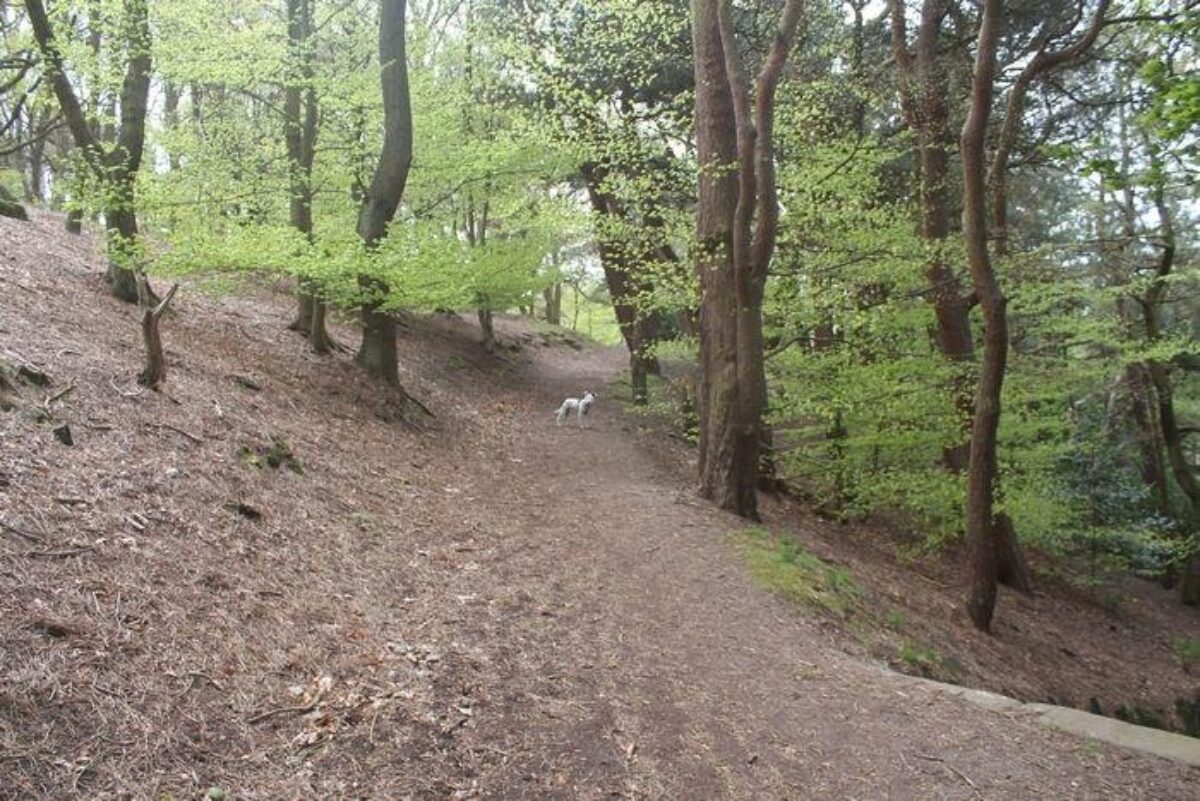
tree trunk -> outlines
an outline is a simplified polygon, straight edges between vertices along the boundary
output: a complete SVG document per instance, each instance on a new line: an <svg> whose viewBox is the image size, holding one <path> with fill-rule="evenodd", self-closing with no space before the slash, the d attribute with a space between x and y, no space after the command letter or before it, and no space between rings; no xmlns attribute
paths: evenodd
<svg viewBox="0 0 1200 801"><path fill-rule="evenodd" d="M1000 288L988 251L986 214L985 137L991 109L999 29L1002 23L1003 0L984 0L968 114L961 137L964 180L963 234L972 281L984 318L984 352L975 399L970 448L967 494L967 539L970 552L970 590L966 607L975 626L982 631L990 631L997 592L997 550L994 537L993 512L995 486L997 479L997 438L1001 412L1001 394L1005 374L1008 344L1006 300Z"/></svg>
<svg viewBox="0 0 1200 801"><path fill-rule="evenodd" d="M327 311L327 305L323 301L315 299L312 305L311 324L308 334L310 345L315 353L325 355L333 349L333 341L328 332L326 323Z"/></svg>
<svg viewBox="0 0 1200 801"><path fill-rule="evenodd" d="M314 75L313 52L309 44L313 32L312 13L312 0L287 0L289 76L284 98L285 142L288 157L290 189L289 208L291 225L311 244L313 232L313 212L312 168L314 163L319 114L317 96L312 82ZM309 278L299 281L297 292L297 315L290 328L305 335L316 353L328 353L331 339L325 327L325 305L317 286Z"/></svg>
<svg viewBox="0 0 1200 801"><path fill-rule="evenodd" d="M493 322L493 314L486 297L481 297L478 302L477 309L477 316L480 324L482 345L487 353L493 353L496 349L496 340Z"/></svg>
<svg viewBox="0 0 1200 801"><path fill-rule="evenodd" d="M288 329L303 334L307 339L312 329L312 322L314 313L315 297L308 287L306 279L301 279L297 286L297 313Z"/></svg>
<svg viewBox="0 0 1200 801"><path fill-rule="evenodd" d="M138 300L136 277L138 253L135 185L143 153L146 117L151 75L151 33L148 16L148 0L128 0L123 5L127 63L120 96L120 123L114 146L106 152L101 138L91 125L67 76L65 63L42 0L25 0L30 23L54 91L77 148L95 176L108 190L109 201L105 210L108 250L108 271L106 278L114 297L132 303Z"/></svg>
<svg viewBox="0 0 1200 801"><path fill-rule="evenodd" d="M123 191L114 191L114 200L105 213L108 262L105 279L113 296L128 303L139 303L137 279L141 257L139 252L138 227L136 214L132 207L132 187L122 187Z"/></svg>
<svg viewBox="0 0 1200 801"><path fill-rule="evenodd" d="M751 518L757 518L757 490L767 436L762 418L766 405L762 304L767 270L775 247L779 210L776 192L773 144L775 92L799 24L800 3L789 0L782 10L777 29L754 86L753 100L736 36L731 0L693 0L693 41L695 57L696 133L700 176L697 215L696 267L701 285L700 491L723 508Z"/></svg>
<svg viewBox="0 0 1200 801"><path fill-rule="evenodd" d="M919 175L920 233L929 254L925 270L936 321L936 343L941 354L950 361L961 366L950 391L964 421L972 416L971 397L967 366L974 358L974 344L970 322L970 304L957 273L947 262L948 241L951 233L949 156L953 145L947 96L949 82L941 49L941 26L950 6L948 0L929 0L923 4L914 53L907 49L904 0L891 0L892 44L899 70L902 107L906 121L915 134L920 168ZM967 468L969 445L964 441L943 450L943 462L952 472L960 472Z"/></svg>
<svg viewBox="0 0 1200 801"><path fill-rule="evenodd" d="M557 281L543 290L543 295L545 303L545 320L548 324L555 325L561 325L562 319L562 283Z"/></svg>
<svg viewBox="0 0 1200 801"><path fill-rule="evenodd" d="M1181 600L1185 605L1200 606L1200 483L1184 449L1184 435L1180 428L1173 399L1173 388L1168 365L1158 360L1151 360L1145 365L1157 399L1158 421L1167 458L1173 477L1186 499L1187 511L1183 523L1184 547L1187 551L1186 560L1180 583ZM1161 313L1177 253L1177 243L1172 214L1166 200L1163 168L1156 153L1152 149L1149 174L1157 179L1150 188L1158 220L1161 249L1153 279L1142 300L1147 342L1158 342L1163 336Z"/></svg>
<svg viewBox="0 0 1200 801"><path fill-rule="evenodd" d="M178 290L178 284L173 285L161 302L154 306L148 304L148 289L143 277L138 278L143 302L142 325L143 338L146 351L146 367L139 377L139 383L156 391L166 378L166 366L160 328L160 320Z"/></svg>
<svg viewBox="0 0 1200 801"><path fill-rule="evenodd" d="M700 326L700 370L698 391L700 495L714 501L719 507L751 515L756 511L753 481L739 481L736 324L736 304L733 257L733 229L738 193L736 134L730 123L735 113L724 60L718 0L692 0L696 95L695 108L697 151L699 170L695 266L701 289Z"/></svg>
<svg viewBox="0 0 1200 801"><path fill-rule="evenodd" d="M639 296L652 290L652 285L644 275L635 255L631 255L628 242L615 242L602 233L599 245L599 254L614 312L623 339L630 355L632 399L635 404L645 403L647 396L647 374L659 374L660 370L657 360L650 351L659 336L660 325L657 316L639 308ZM609 168L593 163L586 163L580 168L593 210L596 214L629 223L629 215L623 203L604 188Z"/></svg>
<svg viewBox="0 0 1200 801"><path fill-rule="evenodd" d="M1013 522L1006 513L996 514L993 520L993 538L995 545L996 570L998 582L1026 594L1032 593L1032 584L1024 557L1019 545Z"/></svg>
<svg viewBox="0 0 1200 801"><path fill-rule="evenodd" d="M1145 364L1136 363L1127 365L1122 382L1128 394L1129 402L1129 420L1133 425L1139 453L1139 470L1143 483L1152 492L1153 504L1158 513L1170 518L1171 510L1169 495L1169 476L1163 453L1161 431L1153 405L1154 389L1149 370Z"/></svg>
<svg viewBox="0 0 1200 801"><path fill-rule="evenodd" d="M373 250L385 236L402 197L412 160L413 144L412 115L405 47L405 18L406 0L382 0L379 37L381 84L384 102L384 139L379 160L359 214L358 232L367 250ZM356 360L368 374L394 386L399 386L395 322L383 306L389 290L385 282L368 276L361 276L359 282L365 297L362 307L363 336Z"/></svg>

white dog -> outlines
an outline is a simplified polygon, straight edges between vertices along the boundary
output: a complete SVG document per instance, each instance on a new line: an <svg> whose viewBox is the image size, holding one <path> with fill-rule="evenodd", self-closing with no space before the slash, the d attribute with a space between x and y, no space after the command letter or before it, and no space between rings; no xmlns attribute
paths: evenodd
<svg viewBox="0 0 1200 801"><path fill-rule="evenodd" d="M592 392L586 391L581 399L571 397L566 399L556 412L556 423L561 426L566 418L573 410L576 414L579 426L584 428L584 419L597 398Z"/></svg>

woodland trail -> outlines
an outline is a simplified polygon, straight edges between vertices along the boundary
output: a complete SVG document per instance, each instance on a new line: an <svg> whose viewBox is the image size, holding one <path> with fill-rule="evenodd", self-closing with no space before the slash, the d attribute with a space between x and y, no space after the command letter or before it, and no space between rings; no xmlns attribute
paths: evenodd
<svg viewBox="0 0 1200 801"><path fill-rule="evenodd" d="M543 350L528 375L534 391L513 417L508 463L488 463L488 476L478 479L511 491L480 499L485 518L514 521L522 532L462 582L461 591L485 596L492 580L522 587L540 614L494 621L479 637L499 651L507 683L538 689L463 736L476 743L491 743L510 758L478 779L484 798L656 798L681 799L1194 798L1196 774L1188 769L1055 734L1024 718L989 713L931 693L900 676L887 675L827 647L820 627L751 583L728 536L743 524L696 501L686 473L665 453L661 436L639 442L634 421L622 415L615 400L603 398L587 430L553 426L550 412L563 396L603 386L624 363L619 351L591 351L585 355Z"/></svg>
<svg viewBox="0 0 1200 801"><path fill-rule="evenodd" d="M317 360L285 326L292 300L263 287L215 301L189 289L166 324L168 394L128 392L140 360L133 311L102 294L95 248L85 239L62 239L57 218L42 214L29 224L0 222L0 321L3 358L44 366L53 383L23 390L23 408L0 419L0 799L185 799L219 786L240 801L291 799L1095 799L1192 799L1199 781L1195 769L1049 731L1024 715L983 711L840 652L823 623L754 585L730 536L745 525L695 498L689 449L624 412L606 389L625 361L617 349L546 347L526 322L501 321L501 334L531 343L518 356L486 357L473 327L458 318L410 320L400 341L406 385L440 415L432 429L415 430L385 418L390 398L362 381L348 354ZM564 396L586 389L602 394L587 430L554 426L553 411ZM304 469L271 469L260 455L284 442ZM56 442L49 428L66 421L76 433L73 447ZM768 503L773 528L792 524ZM355 331L345 324L334 335L351 343Z"/></svg>

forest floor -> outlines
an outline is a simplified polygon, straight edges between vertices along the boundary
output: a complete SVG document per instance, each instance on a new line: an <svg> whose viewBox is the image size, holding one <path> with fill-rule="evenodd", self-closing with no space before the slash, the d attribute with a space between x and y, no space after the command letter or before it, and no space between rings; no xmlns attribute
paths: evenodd
<svg viewBox="0 0 1200 801"><path fill-rule="evenodd" d="M828 524L783 501L768 499L764 534L696 499L689 447L607 396L623 356L526 321L502 320L501 335L517 349L486 355L472 326L452 315L406 320L401 336L402 380L436 418L400 424L388 393L363 381L347 353L317 359L286 326L292 307L285 295L261 284L217 299L189 283L162 325L169 365L165 393L136 392L142 354L135 310L106 296L92 241L61 234L60 219L39 214L31 224L0 220L0 361L43 369L51 383L22 387L18 410L0 413L0 798L196 799L219 787L232 799L711 799L855 798L860 799L1195 798L1200 771L1046 729L1027 715L984 711L881 668L881 660L1035 700L1164 708L1196 687L1172 650L1174 638L1200 634L1197 618L1142 581L1118 585L1121 604L1052 586L1029 598L1003 593L995 638L973 634L956 606L962 588L949 560L900 565L887 532ZM555 427L552 412L564 396L586 389L602 394L587 428ZM804 544L791 551L773 538L784 531ZM798 604L763 587L763 581L811 603ZM353 345L353 328L338 325L334 336ZM69 424L71 447L51 432Z"/></svg>

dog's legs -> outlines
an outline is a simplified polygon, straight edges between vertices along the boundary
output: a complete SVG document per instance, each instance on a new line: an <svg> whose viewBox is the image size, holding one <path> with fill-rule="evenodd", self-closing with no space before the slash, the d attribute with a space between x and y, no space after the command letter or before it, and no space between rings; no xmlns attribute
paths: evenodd
<svg viewBox="0 0 1200 801"><path fill-rule="evenodd" d="M567 408L565 403L556 413L556 425L560 427L563 423L566 416Z"/></svg>

